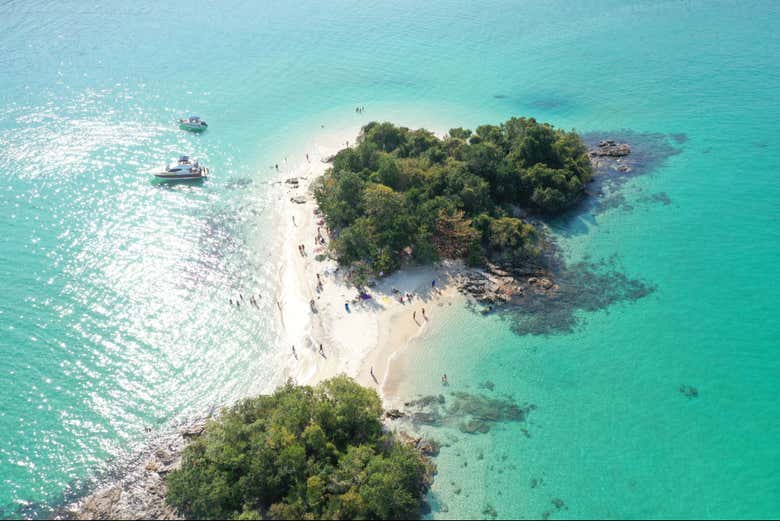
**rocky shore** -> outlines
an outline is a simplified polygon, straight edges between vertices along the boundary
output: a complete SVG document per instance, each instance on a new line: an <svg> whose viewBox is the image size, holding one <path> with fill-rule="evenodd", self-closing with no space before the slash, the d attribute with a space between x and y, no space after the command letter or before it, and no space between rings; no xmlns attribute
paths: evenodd
<svg viewBox="0 0 780 521"><path fill-rule="evenodd" d="M202 434L206 426L206 420L199 420L178 430L176 436L155 448L151 453L140 459L137 466L131 466L123 476L109 485L103 487L69 507L58 515L58 519L85 520L114 520L137 519L172 520L185 519L177 511L167 504L165 499L167 488L165 481L167 474L180 466L184 450L190 440ZM423 484L424 492L430 488L437 472L435 463L431 460L439 453L439 445L436 441L413 436L403 431L397 431L399 439L418 452L425 468ZM392 418L392 414L387 413L387 418Z"/></svg>
<svg viewBox="0 0 780 521"><path fill-rule="evenodd" d="M461 273L457 286L462 293L469 295L481 304L486 305L489 312L493 307L511 303L525 297L555 297L561 288L553 277L552 270L538 263L531 263L527 260L494 260L481 269L467 270ZM632 153L631 145L610 139L600 141L590 148L588 155L597 174L612 171L624 173L630 172L632 168L624 159Z"/></svg>
<svg viewBox="0 0 780 521"><path fill-rule="evenodd" d="M135 464L131 465L120 478L109 485L101 488L67 509L60 517L66 519L88 520L151 519L170 520L183 518L165 502L166 487L165 476L180 465L183 451L189 440L200 435L205 428L207 419L199 419L178 430L173 437L155 447Z"/></svg>
<svg viewBox="0 0 780 521"><path fill-rule="evenodd" d="M560 288L553 280L549 271L540 266L529 266L524 263L504 263L500 266L489 262L484 269L467 270L462 273L458 282L458 289L462 292L473 297L477 302L489 306L507 304L519 297L530 295L537 295L553 296Z"/></svg>

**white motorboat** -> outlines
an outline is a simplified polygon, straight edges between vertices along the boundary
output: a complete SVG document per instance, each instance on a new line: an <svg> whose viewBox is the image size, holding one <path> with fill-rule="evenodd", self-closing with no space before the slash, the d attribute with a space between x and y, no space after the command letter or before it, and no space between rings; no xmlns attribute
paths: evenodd
<svg viewBox="0 0 780 521"><path fill-rule="evenodd" d="M206 166L200 165L198 161L194 161L188 156L181 156L176 164L167 166L163 172L154 173L155 177L166 180L194 180L203 179L208 176L209 170Z"/></svg>
<svg viewBox="0 0 780 521"><path fill-rule="evenodd" d="M199 117L197 116L190 116L186 118L179 119L179 126L181 129L198 132L204 131L208 128L208 124Z"/></svg>

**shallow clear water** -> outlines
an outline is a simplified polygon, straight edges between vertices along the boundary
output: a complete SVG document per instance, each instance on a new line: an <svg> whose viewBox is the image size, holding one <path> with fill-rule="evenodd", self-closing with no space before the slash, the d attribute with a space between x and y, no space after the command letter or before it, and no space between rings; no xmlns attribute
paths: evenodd
<svg viewBox="0 0 780 521"><path fill-rule="evenodd" d="M508 424L478 437L445 431L456 438L438 459L441 470L433 495L449 512L433 511L433 517L480 516L489 503L500 517L533 517L556 509L550 502L559 497L568 508L552 517L772 517L780 506L779 408L777 401L778 275L777 91L780 86L778 7L774 2L482 2L316 2L154 3L11 2L0 4L0 514L11 516L26 503L54 504L64 492L144 442L146 424L163 433L170 423L273 385L280 371L270 298L259 312L230 308L229 297L275 291L276 272L270 164L300 161L304 145L327 131L378 117L435 126L471 126L525 114L584 131L631 130L687 136L669 141L681 151L652 172L623 185L624 204L557 223L556 231L570 260L615 258L619 270L654 287L650 296L581 314L575 332L537 336L513 334L506 323L463 310L433 328L429 348L418 350L408 383L422 392L438 392L440 371L450 374L451 389L490 393L476 386L489 378L500 392L536 405L527 425ZM215 175L201 186L164 189L150 183L147 171L181 153L192 153L211 166ZM201 114L212 126L203 136L184 134L171 123L188 112ZM697 387L700 396L690 400L677 391L681 383ZM354 115L355 105L367 105L366 114Z"/></svg>

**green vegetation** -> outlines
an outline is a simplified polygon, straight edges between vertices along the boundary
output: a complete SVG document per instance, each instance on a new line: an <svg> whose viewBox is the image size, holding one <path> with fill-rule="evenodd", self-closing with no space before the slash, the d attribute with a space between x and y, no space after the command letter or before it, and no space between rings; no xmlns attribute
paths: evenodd
<svg viewBox="0 0 780 521"><path fill-rule="evenodd" d="M526 257L538 254L538 235L534 227L516 216L523 213L558 214L569 208L578 200L591 176L591 168L585 145L576 133L564 131L528 118L513 118L498 126L482 125L473 132L460 128L450 130L448 136L441 140L425 129L412 130L387 123L370 123L363 128L356 147L343 149L333 158L332 165L316 188L315 195L329 227L334 233L332 252L342 264L356 266L366 272L390 272L398 268L404 259L426 262L442 258L463 258L473 264L479 264L487 257Z"/></svg>
<svg viewBox="0 0 780 521"><path fill-rule="evenodd" d="M425 473L424 465L416 452L382 431L380 399L373 390L365 389L346 377L336 377L315 387L298 387L290 383L278 389L273 395L244 400L224 412L218 421L211 422L202 435L186 448L181 468L168 475L168 502L189 517L209 519L419 519Z"/></svg>

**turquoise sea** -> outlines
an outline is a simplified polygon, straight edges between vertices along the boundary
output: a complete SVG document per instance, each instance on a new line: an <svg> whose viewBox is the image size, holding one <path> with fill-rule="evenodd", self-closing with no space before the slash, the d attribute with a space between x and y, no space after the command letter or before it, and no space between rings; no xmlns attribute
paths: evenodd
<svg viewBox="0 0 780 521"><path fill-rule="evenodd" d="M602 198L602 203L553 224L568 264L584 260L622 276L597 280L615 285L630 279L648 288L641 298L600 299L612 289L583 281L565 328L557 315L544 335L467 309L455 309L437 324L408 361L408 393L469 392L535 405L524 423L498 424L486 434L468 435L448 426L430 429L446 444L437 460L440 472L432 493L432 517L772 518L780 513L780 360L780 190L777 122L780 118L780 4L772 1L466 1L190 2L11 0L0 5L0 517L39 516L175 423L246 395L268 390L278 381L280 359L269 298L259 311L235 311L227 301L241 292L271 294L277 287L279 232L273 227L270 165L302 159L306 145L330 130L379 119L444 128L502 121L513 115L530 115L562 127L635 138L676 151ZM161 188L144 172L176 157L189 152L210 165L214 175L201 186ZM179 132L173 121L191 112L205 117L211 129L200 137ZM693 399L680 392L681 384L697 388ZM446 391L438 381L445 370L451 379Z"/></svg>

